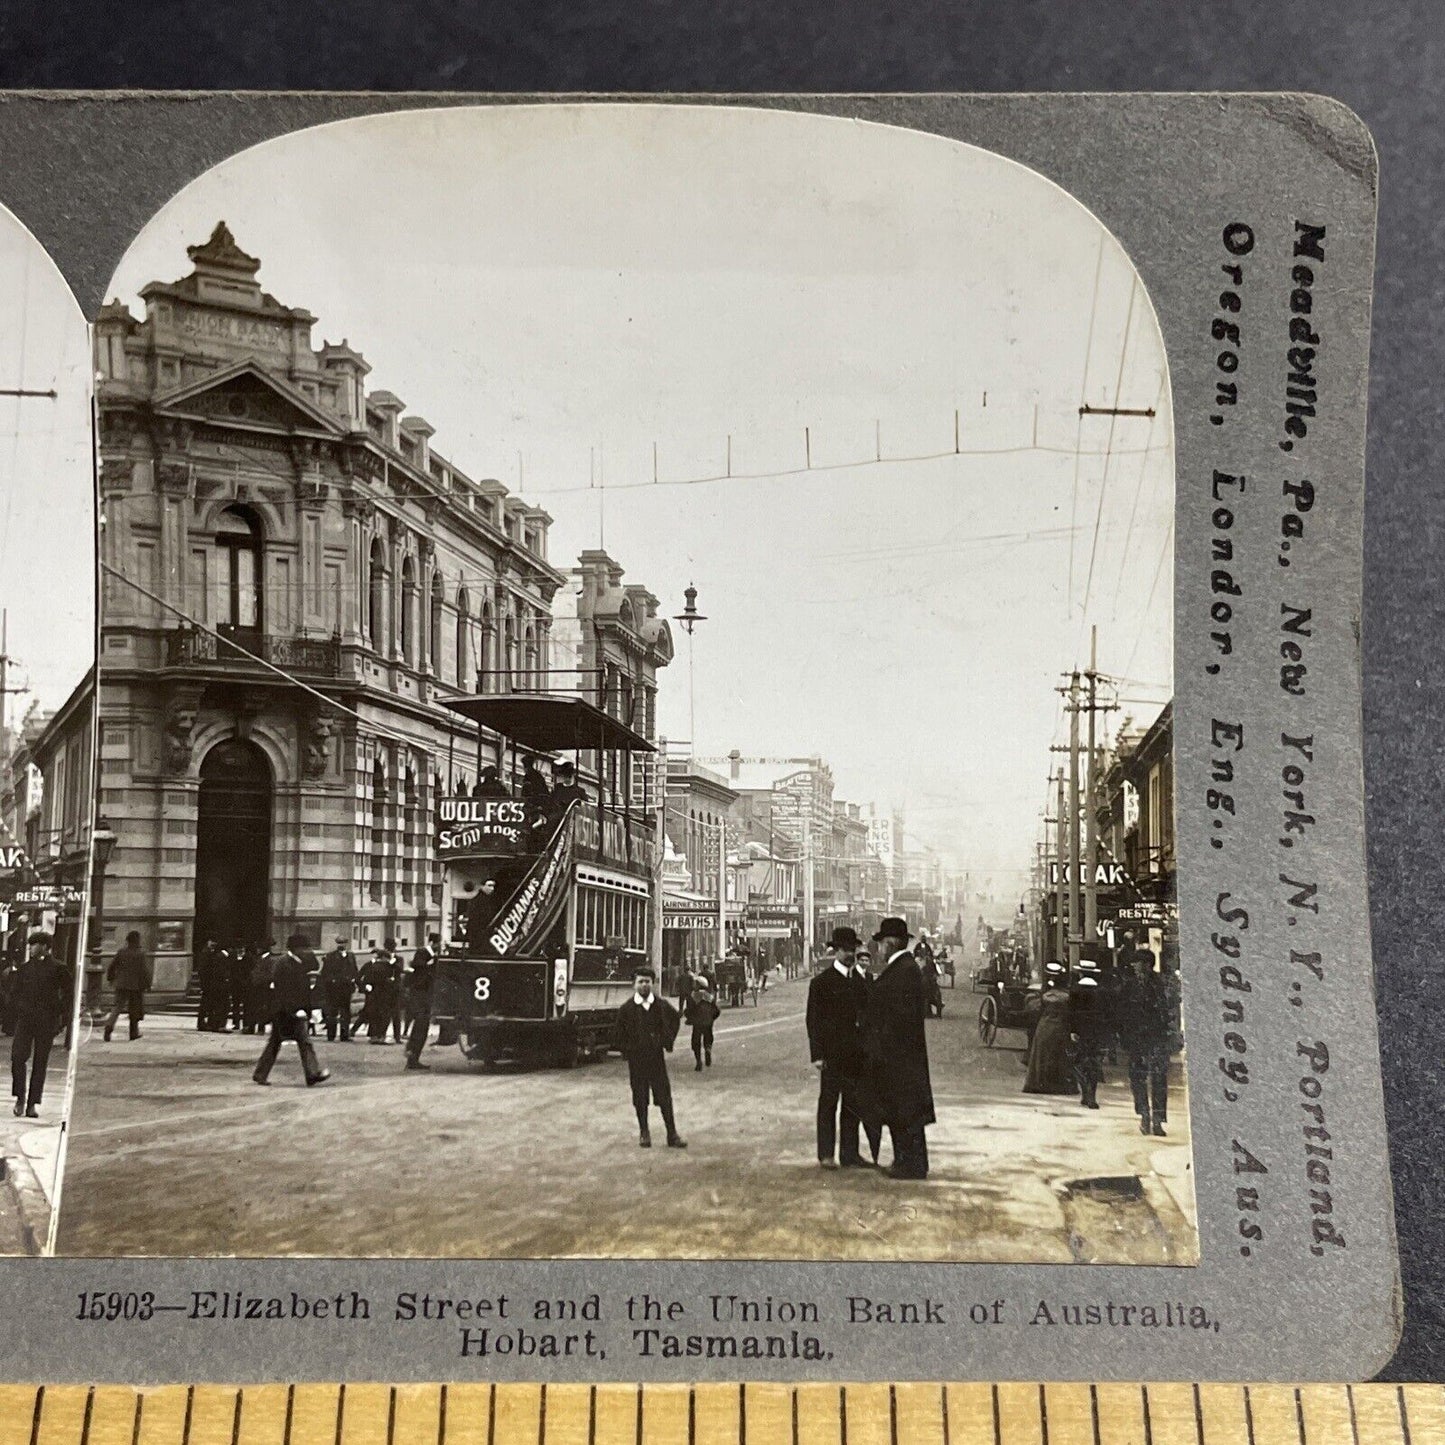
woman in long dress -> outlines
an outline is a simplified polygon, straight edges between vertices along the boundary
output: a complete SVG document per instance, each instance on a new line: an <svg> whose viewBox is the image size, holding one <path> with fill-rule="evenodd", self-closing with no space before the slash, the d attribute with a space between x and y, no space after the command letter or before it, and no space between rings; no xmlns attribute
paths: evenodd
<svg viewBox="0 0 1445 1445"><path fill-rule="evenodd" d="M1067 970L1056 961L1046 964L1041 1012L1031 1041L1023 1093L1072 1095L1075 1091L1075 1083L1068 1055L1070 1040Z"/></svg>

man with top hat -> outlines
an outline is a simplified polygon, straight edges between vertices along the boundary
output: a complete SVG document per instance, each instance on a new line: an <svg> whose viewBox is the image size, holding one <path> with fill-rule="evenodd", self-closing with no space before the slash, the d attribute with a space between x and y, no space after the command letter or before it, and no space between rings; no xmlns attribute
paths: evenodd
<svg viewBox="0 0 1445 1445"><path fill-rule="evenodd" d="M935 1121L924 1021L926 1012L922 974L908 946L910 932L904 918L885 917L872 939L879 947L881 970L874 981L862 1027L863 1046L878 1112L889 1127L894 1157L888 1172L891 1178L920 1180L928 1177L928 1161L925 1127Z"/></svg>
<svg viewBox="0 0 1445 1445"><path fill-rule="evenodd" d="M873 1099L871 1085L865 1068L858 1078L856 1103L861 1117L863 1130L869 1144L873 1164L878 1165L882 1139L882 1123ZM869 1008L874 978L872 971L873 957L866 942L861 941L853 960L853 974L859 1005L859 1024L860 1034Z"/></svg>
<svg viewBox="0 0 1445 1445"><path fill-rule="evenodd" d="M854 971L854 960L860 941L854 928L841 926L834 929L829 944L831 961L809 981L806 1022L811 1062L820 1074L816 1125L818 1162L824 1167L834 1167L837 1146L837 1165L846 1168L865 1165L859 1150L860 1113L857 1096L864 1063L859 1031L864 989Z"/></svg>
<svg viewBox="0 0 1445 1445"><path fill-rule="evenodd" d="M688 1146L676 1130L665 1056L674 1046L680 1023L679 1013L655 991L655 976L651 967L641 967L634 974L634 995L619 1007L613 1044L627 1059L632 1099L640 1130L640 1147L650 1148L649 1104L656 1101L664 1122L668 1148L684 1149Z"/></svg>

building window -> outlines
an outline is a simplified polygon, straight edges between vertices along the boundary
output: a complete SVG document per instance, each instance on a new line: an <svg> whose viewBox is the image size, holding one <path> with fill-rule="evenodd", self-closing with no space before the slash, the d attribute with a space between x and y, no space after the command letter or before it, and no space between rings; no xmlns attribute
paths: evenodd
<svg viewBox="0 0 1445 1445"><path fill-rule="evenodd" d="M418 803L415 775L409 768L405 780L401 864L402 899L410 902L413 894L413 876L417 851L415 846Z"/></svg>
<svg viewBox="0 0 1445 1445"><path fill-rule="evenodd" d="M386 596L387 572L385 548L379 537L372 540L369 557L368 601L368 635L374 649L382 652L387 635L386 620Z"/></svg>
<svg viewBox="0 0 1445 1445"><path fill-rule="evenodd" d="M466 690L468 686L469 672L469 635L470 631L469 598L465 588L460 588L458 592L456 616L456 684L459 689Z"/></svg>
<svg viewBox="0 0 1445 1445"><path fill-rule="evenodd" d="M418 661L417 604L417 589L414 563L408 556L403 565L401 581L401 652L406 664L415 667Z"/></svg>
<svg viewBox="0 0 1445 1445"><path fill-rule="evenodd" d="M439 573L433 573L430 592L429 640L427 662L433 674L439 675L442 651L443 589Z"/></svg>
<svg viewBox="0 0 1445 1445"><path fill-rule="evenodd" d="M371 819L370 896L372 902L381 903L383 894L383 878L385 867L385 838L387 793L385 772L382 762L379 758L374 762L372 788Z"/></svg>
<svg viewBox="0 0 1445 1445"><path fill-rule="evenodd" d="M238 629L259 630L262 625L262 607L263 536L259 521L248 508L232 505L221 511L216 534L216 544L221 556L221 584L224 590L221 608L221 625Z"/></svg>

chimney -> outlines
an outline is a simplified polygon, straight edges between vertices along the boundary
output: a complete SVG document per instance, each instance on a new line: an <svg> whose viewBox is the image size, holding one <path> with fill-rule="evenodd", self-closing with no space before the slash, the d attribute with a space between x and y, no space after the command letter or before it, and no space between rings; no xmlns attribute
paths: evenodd
<svg viewBox="0 0 1445 1445"><path fill-rule="evenodd" d="M740 750L735 748L728 754L730 769L730 782L736 782L740 779L741 756Z"/></svg>

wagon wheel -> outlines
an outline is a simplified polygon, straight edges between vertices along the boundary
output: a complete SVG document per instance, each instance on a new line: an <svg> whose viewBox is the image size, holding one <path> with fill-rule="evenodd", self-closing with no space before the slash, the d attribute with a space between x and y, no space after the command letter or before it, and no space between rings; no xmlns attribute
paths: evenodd
<svg viewBox="0 0 1445 1445"><path fill-rule="evenodd" d="M978 1020L978 1030L979 1038L986 1047L994 1047L998 1029L998 1007L995 998L991 994L984 997L980 1006Z"/></svg>

